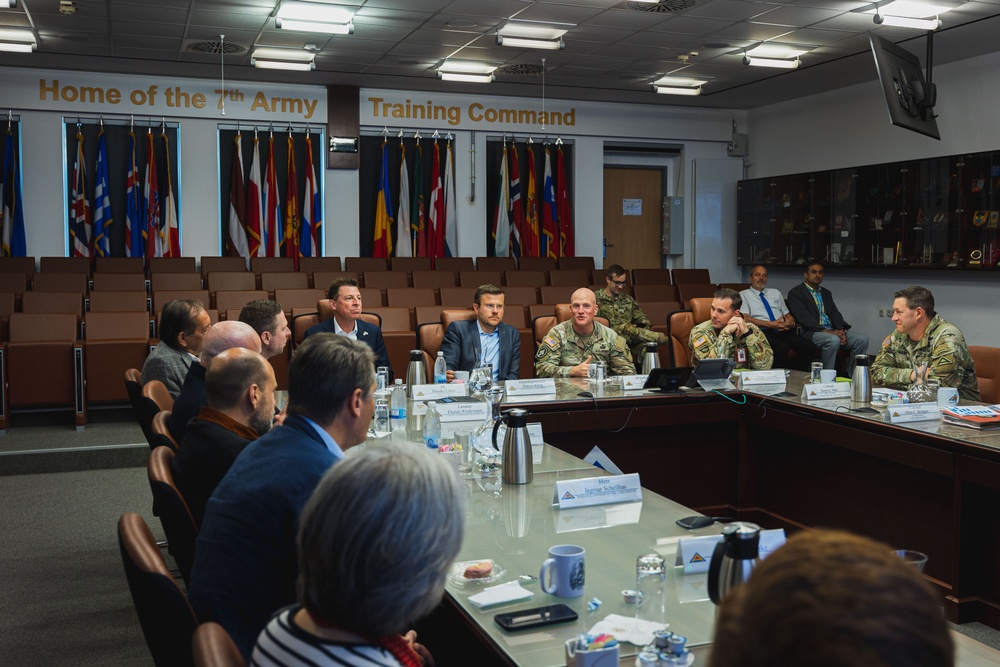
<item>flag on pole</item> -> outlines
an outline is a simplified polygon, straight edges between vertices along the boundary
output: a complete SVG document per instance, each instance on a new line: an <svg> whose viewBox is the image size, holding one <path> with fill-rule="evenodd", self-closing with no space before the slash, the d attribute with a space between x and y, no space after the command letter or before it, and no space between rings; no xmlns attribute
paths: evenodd
<svg viewBox="0 0 1000 667"><path fill-rule="evenodd" d="M516 144L512 143L510 155L510 213L509 217L511 226L511 256L522 257L522 233L526 225L523 205L521 198L519 168L519 157L516 148Z"/></svg>
<svg viewBox="0 0 1000 667"><path fill-rule="evenodd" d="M86 179L83 149L84 141L81 129L78 125L76 137L77 141L77 150L73 172L73 180L70 199L70 232L74 257L90 257L91 221L91 214L89 204L86 198Z"/></svg>
<svg viewBox="0 0 1000 667"><path fill-rule="evenodd" d="M95 257L110 257L110 228L114 221L109 193L109 185L107 149L105 134L102 128L98 136L98 151L95 176L96 180L94 198L95 207L94 222L94 247Z"/></svg>
<svg viewBox="0 0 1000 667"><path fill-rule="evenodd" d="M280 195L277 183L274 153L274 138L272 132L269 139L268 157L265 169L262 197L263 225L263 243L268 257L281 257L282 230L283 220L281 210Z"/></svg>
<svg viewBox="0 0 1000 667"><path fill-rule="evenodd" d="M294 154L294 140L290 130L287 137L288 154L286 184L286 204L284 226L284 232L285 256L294 258L294 269L298 271L300 252L299 248L301 228L301 220L299 214L297 183Z"/></svg>
<svg viewBox="0 0 1000 667"><path fill-rule="evenodd" d="M542 222L543 224L542 255L558 259L559 240L559 223L557 217L554 186L552 179L551 156L548 146L545 146L544 152L545 156L543 186Z"/></svg>
<svg viewBox="0 0 1000 667"><path fill-rule="evenodd" d="M499 178L500 186L492 233L494 241L494 254L498 257L510 256L510 220L509 216L510 202L506 144L504 143Z"/></svg>
<svg viewBox="0 0 1000 667"><path fill-rule="evenodd" d="M237 256L246 258L246 264L249 269L249 246L247 242L245 219L245 209L246 195L243 181L242 134L238 132L234 139L234 150L231 165L230 200L226 245L227 256Z"/></svg>
<svg viewBox="0 0 1000 667"><path fill-rule="evenodd" d="M443 189L441 170L439 141L435 140L433 144L433 152L431 176L431 189L428 231L428 254L432 257L443 257L443 246L444 242L443 231L444 216Z"/></svg>
<svg viewBox="0 0 1000 667"><path fill-rule="evenodd" d="M12 130L8 127L3 163L3 171L0 175L0 219L2 219L2 250L0 256L26 256L26 241L20 178L14 146L14 136Z"/></svg>
<svg viewBox="0 0 1000 667"><path fill-rule="evenodd" d="M557 208L560 236L560 248L559 253L560 257L571 257L575 255L574 231L568 189L568 185L565 171L563 150L561 144L557 151L557 177L558 183Z"/></svg>
<svg viewBox="0 0 1000 667"><path fill-rule="evenodd" d="M457 211L455 199L454 159L451 140L446 141L446 162L444 188L444 218L445 234L444 257L456 256L458 247L457 230Z"/></svg>
<svg viewBox="0 0 1000 667"><path fill-rule="evenodd" d="M145 257L144 244L144 217L142 213L142 198L139 169L137 163L137 140L134 132L129 132L129 160L127 180L125 231L125 251L126 257Z"/></svg>
<svg viewBox="0 0 1000 667"><path fill-rule="evenodd" d="M396 244L396 257L413 257L410 207L409 184L409 179L406 161L405 147L401 139L400 144L401 162L400 171L399 200L397 208L398 220Z"/></svg>
<svg viewBox="0 0 1000 667"><path fill-rule="evenodd" d="M148 257L155 257L162 256L160 231L161 213L158 189L158 179L156 171L155 148L154 139L150 129L147 133L147 156L143 187L145 219L144 231L146 244L146 253Z"/></svg>
<svg viewBox="0 0 1000 667"><path fill-rule="evenodd" d="M255 129L253 151L250 172L246 184L246 196L245 217L248 245L250 257L265 256L265 248L262 242L262 231L263 211L259 147L259 140L257 131Z"/></svg>
<svg viewBox="0 0 1000 667"><path fill-rule="evenodd" d="M307 132L305 137L306 155L306 178L302 212L302 231L300 245L300 256L310 257L319 255L319 241L322 224L322 210L315 172L310 134Z"/></svg>
<svg viewBox="0 0 1000 667"><path fill-rule="evenodd" d="M424 182L422 174L422 148L418 137L416 142L414 160L414 192L410 222L414 244L414 255L418 257L428 257L426 227L426 215L424 191Z"/></svg>
<svg viewBox="0 0 1000 667"><path fill-rule="evenodd" d="M527 155L527 166L528 174L526 208L526 219L525 232L523 236L523 256L540 257L539 219L534 152L530 143L526 149Z"/></svg>
<svg viewBox="0 0 1000 667"><path fill-rule="evenodd" d="M161 134L166 165L167 183L167 190L164 205L164 213L160 233L162 245L162 257L181 257L181 250L179 240L179 227L177 213L177 208L172 185L172 176L169 143L168 137L164 128Z"/></svg>
<svg viewBox="0 0 1000 667"><path fill-rule="evenodd" d="M380 258L388 258L392 252L392 240L390 231L393 221L391 195L389 187L388 160L388 152L387 141L383 140L381 162L375 219L373 257Z"/></svg>

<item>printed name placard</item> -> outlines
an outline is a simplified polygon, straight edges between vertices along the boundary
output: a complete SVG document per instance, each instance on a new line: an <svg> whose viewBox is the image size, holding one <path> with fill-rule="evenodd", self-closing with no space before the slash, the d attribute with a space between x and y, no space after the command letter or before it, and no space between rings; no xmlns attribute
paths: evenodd
<svg viewBox="0 0 1000 667"><path fill-rule="evenodd" d="M555 382L555 378L538 378L535 379L509 380L505 381L505 385L507 396L516 396L546 394L556 394Z"/></svg>
<svg viewBox="0 0 1000 667"><path fill-rule="evenodd" d="M622 390L625 391L629 391L642 390L649 376L640 374L638 375L629 375L621 376Z"/></svg>
<svg viewBox="0 0 1000 667"><path fill-rule="evenodd" d="M466 396L468 392L468 385L464 383L443 383L439 384L431 384L413 385L411 392L411 396L414 401L422 401L439 400L442 398L452 396Z"/></svg>
<svg viewBox="0 0 1000 667"><path fill-rule="evenodd" d="M541 422L535 422L533 423L528 423L527 426L530 444L533 446L540 446L544 444L543 432Z"/></svg>
<svg viewBox="0 0 1000 667"><path fill-rule="evenodd" d="M887 420L894 424L901 423L923 421L940 420L940 410L936 402L930 403L898 404L887 407L886 412Z"/></svg>
<svg viewBox="0 0 1000 667"><path fill-rule="evenodd" d="M679 541L675 565L683 565L685 574L696 574L708 571L716 543L722 540L722 535L710 535L697 537L683 538ZM759 537L758 553L761 560L765 558L772 552L785 543L786 536L783 529L762 530Z"/></svg>
<svg viewBox="0 0 1000 667"><path fill-rule="evenodd" d="M632 474L557 481L553 500L554 504L559 504L559 509L635 501L642 500L642 491L639 476L636 472Z"/></svg>
<svg viewBox="0 0 1000 667"><path fill-rule="evenodd" d="M485 401L478 401L442 402L439 401L436 406L443 422L470 421L484 421L490 414L490 407Z"/></svg>
<svg viewBox="0 0 1000 667"><path fill-rule="evenodd" d="M764 384L770 385L775 384L785 384L785 378L784 369L773 369L771 370L743 371L737 374L739 378L739 383L741 388L750 388Z"/></svg>
<svg viewBox="0 0 1000 667"><path fill-rule="evenodd" d="M803 386L802 399L809 401L842 398L851 398L851 382L831 382L829 383L817 383L807 384Z"/></svg>

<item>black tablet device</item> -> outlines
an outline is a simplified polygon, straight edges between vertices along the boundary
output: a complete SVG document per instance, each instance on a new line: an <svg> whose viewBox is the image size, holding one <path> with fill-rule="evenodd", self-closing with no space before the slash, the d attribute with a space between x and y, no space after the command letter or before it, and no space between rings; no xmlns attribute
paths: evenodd
<svg viewBox="0 0 1000 667"><path fill-rule="evenodd" d="M689 366L687 367L657 368L652 369L643 387L649 389L657 389L663 392L679 392L689 379L694 368Z"/></svg>
<svg viewBox="0 0 1000 667"><path fill-rule="evenodd" d="M686 386L693 388L699 386L698 381L711 381L728 380L735 366L735 362L727 358L707 358L698 361L694 367L690 377L687 382Z"/></svg>

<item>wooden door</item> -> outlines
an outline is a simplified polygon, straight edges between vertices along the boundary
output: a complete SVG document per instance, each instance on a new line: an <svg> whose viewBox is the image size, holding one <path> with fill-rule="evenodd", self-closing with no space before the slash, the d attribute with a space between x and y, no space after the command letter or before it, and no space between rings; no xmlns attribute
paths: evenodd
<svg viewBox="0 0 1000 667"><path fill-rule="evenodd" d="M606 167L604 171L604 236L606 244L606 254L603 267L618 263L627 269L638 268L660 268L662 264L661 244L662 228L662 168L614 168Z"/></svg>

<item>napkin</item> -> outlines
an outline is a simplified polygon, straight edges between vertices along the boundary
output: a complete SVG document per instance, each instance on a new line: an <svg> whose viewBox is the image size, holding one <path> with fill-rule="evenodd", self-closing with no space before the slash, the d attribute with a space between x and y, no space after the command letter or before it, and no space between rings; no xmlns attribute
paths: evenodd
<svg viewBox="0 0 1000 667"><path fill-rule="evenodd" d="M639 646L644 646L653 643L655 630L665 630L669 624L660 623L614 614L610 614L590 628L588 633L594 635L605 633L614 635L617 640L627 642Z"/></svg>
<svg viewBox="0 0 1000 667"><path fill-rule="evenodd" d="M514 581L486 588L481 592L468 598L469 602L480 609L497 605L502 604L529 599L533 596L533 592L526 589L521 586L519 581Z"/></svg>

